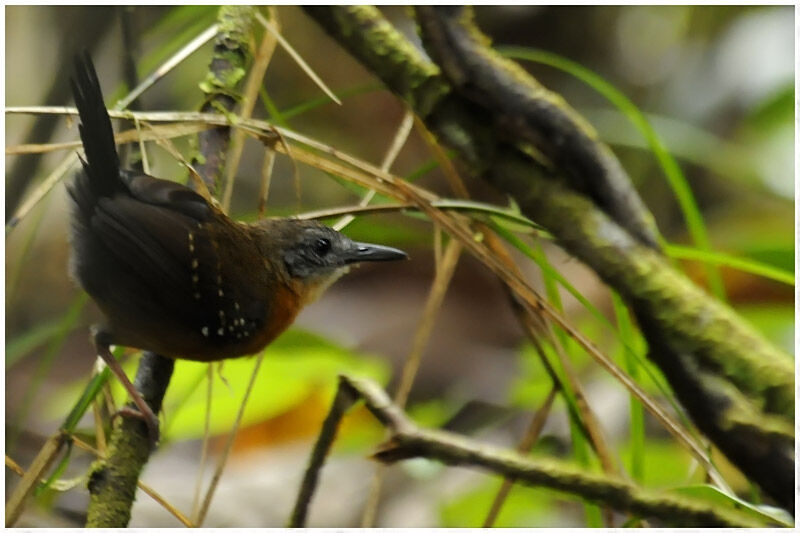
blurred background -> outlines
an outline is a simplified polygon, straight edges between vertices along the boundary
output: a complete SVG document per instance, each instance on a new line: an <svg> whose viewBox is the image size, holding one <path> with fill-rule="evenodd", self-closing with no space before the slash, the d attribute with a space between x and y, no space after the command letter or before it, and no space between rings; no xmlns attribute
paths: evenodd
<svg viewBox="0 0 800 533"><path fill-rule="evenodd" d="M708 229L712 250L794 272L794 20L792 7L670 6L538 7L477 7L477 22L497 46L512 45L552 52L590 69L621 91L644 113L686 176ZM302 313L293 328L269 348L230 461L205 525L270 527L285 525L315 435L330 403L338 371L371 377L393 391L434 276L433 231L426 219L398 214L362 216L344 230L350 237L404 248L411 261L358 268ZM25 468L48 435L56 430L90 378L94 360L87 329L100 315L68 278L68 217L65 188L60 182L6 237L6 453ZM531 412L542 404L551 386L509 308L500 284L476 261L464 255L458 265L411 392L409 411L424 425L441 426L461 411L491 414L454 427L476 438L511 447L520 439ZM72 55L84 47L93 55L108 104L125 95L122 20L127 19L138 58L140 80L215 21L214 6L70 7L7 6L6 14L6 106L73 105L68 89ZM389 147L404 114L402 105L296 7L282 6L277 9L282 34L342 101L341 107L329 101L281 47L275 51L254 113L377 165ZM388 469L376 525L401 527L480 526L501 479L416 459ZM654 154L629 119L593 89L566 71L525 61L525 68L584 115L620 158L669 243L691 245L684 218ZM185 513L191 508L199 466L206 386L204 365L178 362L165 402L164 440L145 470L143 480ZM375 465L366 458L382 440L383 430L358 408L347 419L312 506L309 526L358 526ZM727 302L782 348L794 353L794 286L724 266L720 270ZM278 155L271 185L267 214L281 215L358 203L361 192L314 169L299 164L299 197L290 160ZM631 445L628 393L583 353L570 354L617 458L627 467ZM516 487L498 519L497 526L592 526L590 509L574 499L547 490ZM88 497L83 478L92 456L76 449L62 478L66 483L39 496L19 522L20 526L82 526ZM704 482L690 456L646 415L646 448L642 484L663 489ZM208 68L209 43L190 56L138 100L141 110L197 110L203 101L198 85ZM212 457L220 451L255 361L228 361L213 380ZM42 155L6 155L6 221L68 153L64 150ZM70 142L78 138L74 123L61 116L5 114L6 145ZM391 170L399 176L418 176L418 183L446 197L450 192L423 139L414 130ZM230 211L236 217L254 219L264 146L247 140ZM551 263L587 298L613 321L608 291L590 271L552 246L545 246ZM557 400L534 453L577 461L563 402ZM611 355L619 352L619 340L571 296L563 295L568 319ZM178 526L178 522L146 495L138 495L131 526ZM154 176L186 180L186 171L155 143L148 150ZM478 181L464 177L473 198L505 206L509 200ZM398 28L418 43L408 11L400 6L383 9ZM716 454L726 478L743 496L754 494L744 478ZM699 285L707 284L704 265L686 260L680 264ZM538 270L519 254L519 265L541 287ZM92 420L88 415L80 430L91 441ZM181 137L175 146L189 154L192 141ZM6 468L7 493L18 478ZM127 366L133 373L138 359L132 352Z"/></svg>

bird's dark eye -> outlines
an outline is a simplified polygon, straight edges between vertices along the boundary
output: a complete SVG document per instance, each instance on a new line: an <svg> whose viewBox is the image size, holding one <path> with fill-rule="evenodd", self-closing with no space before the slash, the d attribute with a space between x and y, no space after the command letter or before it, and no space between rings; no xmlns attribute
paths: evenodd
<svg viewBox="0 0 800 533"><path fill-rule="evenodd" d="M331 247L331 241L326 238L318 238L314 244L314 249L317 254L321 256L326 255L330 251Z"/></svg>

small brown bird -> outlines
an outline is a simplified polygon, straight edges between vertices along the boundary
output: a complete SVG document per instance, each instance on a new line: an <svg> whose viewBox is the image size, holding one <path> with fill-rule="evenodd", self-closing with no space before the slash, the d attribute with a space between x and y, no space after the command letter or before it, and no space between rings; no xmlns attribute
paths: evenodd
<svg viewBox="0 0 800 533"><path fill-rule="evenodd" d="M152 439L158 440L158 419L129 381L108 347L113 344L148 350L167 357L210 362L258 353L291 324L302 307L313 301L356 262L402 260L408 256L396 248L355 242L319 222L287 218L265 219L252 224L236 222L193 190L178 184L120 168L111 125L92 60L87 54L76 59L76 76L71 82L80 120L79 130L84 149L83 169L68 189L72 200L71 275L99 306L106 320L92 328L93 341L100 356L123 383L150 428Z"/></svg>

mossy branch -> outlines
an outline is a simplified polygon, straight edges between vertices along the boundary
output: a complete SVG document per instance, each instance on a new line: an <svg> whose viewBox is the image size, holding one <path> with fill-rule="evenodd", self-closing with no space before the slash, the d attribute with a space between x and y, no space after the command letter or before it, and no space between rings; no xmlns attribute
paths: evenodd
<svg viewBox="0 0 800 533"><path fill-rule="evenodd" d="M566 250L592 268L631 304L650 347L650 356L661 369L697 425L737 466L783 506L794 507L793 472L794 369L791 357L771 344L729 308L708 295L671 267L637 228L641 226L605 210L595 194L584 192L565 176L577 171L561 164L558 153L543 162L536 149L554 150L553 146L536 145L537 140L573 136L576 126L568 120L552 120L544 131L534 119L500 133L494 119L510 114L503 104L502 94L520 94L518 114L536 113L524 106L551 108L560 103L536 90L486 45L487 41L465 16L448 26L449 37L438 41L430 56L442 60L441 69L427 60L371 6L312 6L304 9L343 46L416 111L443 144L455 150L473 173L515 198L524 214L547 229ZM453 8L423 8L417 17L451 17ZM475 57L465 57L464 48L458 50L457 40L466 41ZM471 68L453 69L449 59L457 57ZM477 86L483 101L477 102L473 92ZM644 222L649 216L640 214L636 216Z"/></svg>
<svg viewBox="0 0 800 533"><path fill-rule="evenodd" d="M380 387L371 381L341 375L334 403L321 431L306 472L290 523L291 528L305 526L305 519L321 468L333 442L340 421L346 410L360 398L379 422L390 430L390 436L373 457L385 464L416 457L422 457L455 466L477 467L515 480L526 485L546 487L575 495L599 504L645 517L657 518L671 525L686 527L751 527L762 525L745 515L680 496L653 492L612 476L586 472L573 465L558 460L534 459L515 452L476 442L468 438L449 432L418 428Z"/></svg>

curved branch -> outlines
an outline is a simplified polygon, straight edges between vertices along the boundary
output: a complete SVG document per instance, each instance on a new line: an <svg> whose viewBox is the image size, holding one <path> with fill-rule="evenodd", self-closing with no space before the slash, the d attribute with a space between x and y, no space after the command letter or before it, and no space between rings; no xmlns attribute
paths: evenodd
<svg viewBox="0 0 800 533"><path fill-rule="evenodd" d="M346 409L357 399L363 399L368 410L391 432L389 440L380 447L374 458L387 464L415 457L422 457L442 462L449 465L477 467L515 480L528 485L545 487L573 494L605 506L647 517L658 518L669 524L686 527L753 527L761 524L740 513L717 508L706 503L678 496L653 492L612 476L586 472L571 464L555 460L534 459L515 452L476 442L468 438L449 432L418 428L378 385L370 381L341 375L337 395L314 450L298 500L298 506L303 508L302 515L293 516L292 526L302 527L307 506L323 463L322 459L329 449L338 423Z"/></svg>

